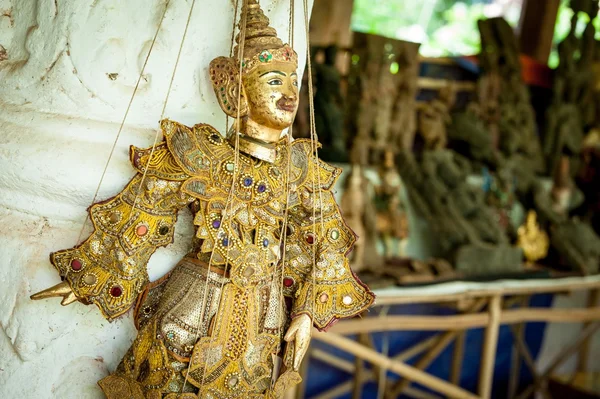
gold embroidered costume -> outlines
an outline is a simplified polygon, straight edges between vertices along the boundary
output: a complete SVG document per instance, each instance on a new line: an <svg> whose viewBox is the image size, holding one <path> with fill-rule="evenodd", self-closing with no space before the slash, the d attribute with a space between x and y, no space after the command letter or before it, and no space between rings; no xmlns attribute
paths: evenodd
<svg viewBox="0 0 600 399"><path fill-rule="evenodd" d="M231 116L239 116L238 131L225 139L212 126L201 124L190 127L168 120L160 121L164 140L153 149L131 148L130 157L137 174L115 198L91 206L90 213L95 231L78 247L53 253L50 260L66 281L33 297L64 296L63 305L74 300L96 304L108 321L121 316L133 306L138 335L115 372L99 383L109 399L277 398L290 386L300 381L296 366L304 353L300 348L310 335L310 323L322 331L339 319L358 315L371 305L375 297L351 272L347 257L356 237L343 221L331 190L341 171L315 158L312 141L279 139L282 129L290 125L297 107L297 56L289 46L283 45L254 0L245 6L247 25L241 74L234 59L221 57L211 62L211 79L222 109ZM145 264L157 248L172 243L177 212L188 205L194 214L195 235L192 250L169 274L154 282L149 282ZM274 376L274 356L281 352L284 333L288 343L285 354L296 357L294 362L287 361L283 374ZM239 92L238 72L244 78L243 93Z"/></svg>

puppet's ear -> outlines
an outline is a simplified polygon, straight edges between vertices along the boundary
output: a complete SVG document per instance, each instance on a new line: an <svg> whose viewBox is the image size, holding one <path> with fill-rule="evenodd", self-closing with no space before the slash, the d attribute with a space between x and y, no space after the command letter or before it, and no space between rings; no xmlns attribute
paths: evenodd
<svg viewBox="0 0 600 399"><path fill-rule="evenodd" d="M218 57L211 61L209 71L211 80L216 96L223 111L228 115L234 118L246 116L248 108L243 88L241 84L237 62L234 58L226 57ZM240 109L238 114L238 91L241 90L240 102Z"/></svg>

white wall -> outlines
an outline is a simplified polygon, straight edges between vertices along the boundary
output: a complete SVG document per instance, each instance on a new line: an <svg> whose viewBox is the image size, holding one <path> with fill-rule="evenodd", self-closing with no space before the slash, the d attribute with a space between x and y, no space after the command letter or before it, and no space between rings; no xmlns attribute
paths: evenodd
<svg viewBox="0 0 600 399"><path fill-rule="evenodd" d="M61 281L48 260L49 252L75 246L85 218L85 209L90 205L134 87L166 3L162 0L0 0L0 45L6 50L8 58L0 63L0 399L103 398L96 382L115 368L136 334L130 315L108 324L94 307L78 304L61 307L58 299L31 302L28 296ZM229 54L234 0L197 0L165 116L189 124L204 122L224 131L225 118L213 97L207 73L208 64L213 57ZM98 200L105 199L117 193L134 173L127 160L129 145L150 146L154 136L192 0L171 0L163 25L99 193ZM179 222L176 243L168 248L159 250L149 264L151 278L158 278L172 267L186 250L191 232L191 218L186 214ZM262 0L261 5L283 39L288 37L289 0ZM294 46L303 60L306 48L301 0L296 2Z"/></svg>

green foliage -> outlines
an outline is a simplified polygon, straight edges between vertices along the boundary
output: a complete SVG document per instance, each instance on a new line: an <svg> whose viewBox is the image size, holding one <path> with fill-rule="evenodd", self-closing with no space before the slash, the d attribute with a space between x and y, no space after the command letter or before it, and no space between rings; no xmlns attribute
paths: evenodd
<svg viewBox="0 0 600 399"><path fill-rule="evenodd" d="M557 46L568 34L570 30L572 17L574 13L569 4L569 0L561 0L558 12L554 31L553 44L553 48L549 58L548 65L552 68L556 68L559 63L559 58L557 50ZM579 36L582 33L585 26L589 20L589 16L583 13L579 13L576 32ZM593 24L596 29L596 40L600 39L600 19L597 15L593 20Z"/></svg>
<svg viewBox="0 0 600 399"><path fill-rule="evenodd" d="M422 43L420 53L426 56L465 55L478 53L480 49L480 40L477 25L477 20L485 17L485 4L494 0L355 0L352 21L353 30L404 40ZM517 25L520 13L518 9L507 16L510 24Z"/></svg>
<svg viewBox="0 0 600 399"><path fill-rule="evenodd" d="M385 36L393 38L397 37L396 33L400 27L413 25L419 18L419 12L420 7L410 7L409 2L402 0L355 0L354 5L352 19L352 28L357 31Z"/></svg>
<svg viewBox="0 0 600 399"><path fill-rule="evenodd" d="M477 26L477 20L485 17L482 4L468 5L462 2L456 2L440 15L443 22L440 27L431 33L428 39L422 46L422 54L429 56L462 55L466 55L477 54L480 50L480 38Z"/></svg>
<svg viewBox="0 0 600 399"><path fill-rule="evenodd" d="M404 40L423 43L420 49L421 54L427 56L437 56L477 54L480 50L480 39L477 27L477 20L485 17L485 3L493 3L495 0L355 0L352 21L353 30ZM556 67L559 61L555 46L566 37L569 31L573 12L569 6L569 0L561 0L556 21L554 37L554 47L549 59L549 66ZM521 13L516 1L514 6L505 17L512 26L517 26ZM577 30L580 35L589 18L580 12ZM597 32L596 37L600 40L600 18L596 17L593 21Z"/></svg>

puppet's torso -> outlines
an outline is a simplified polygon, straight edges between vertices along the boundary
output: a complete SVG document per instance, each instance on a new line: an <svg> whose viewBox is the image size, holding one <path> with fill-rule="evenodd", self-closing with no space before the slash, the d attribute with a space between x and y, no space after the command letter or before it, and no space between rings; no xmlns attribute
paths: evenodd
<svg viewBox="0 0 600 399"><path fill-rule="evenodd" d="M281 339L290 318L305 313L311 316L316 327L324 329L337 319L356 315L372 304L373 296L351 273L346 256L356 238L344 222L330 190L339 174L339 170L311 157L311 142L300 139L289 145L284 140L277 144L276 162L269 163L240 153L237 157L231 144L209 125L197 125L192 128L167 120L161 123L166 140L153 150L131 148L132 163L139 173L120 194L110 200L93 205L90 212L95 229L90 238L77 248L55 252L50 258L81 301L97 304L108 320L120 316L136 303L136 323L140 332L116 373L100 383L110 399L127 392L137 399L136 392L156 399L169 392L180 392L186 375L186 390L202 388L200 397L251 397L269 392L273 364L271 356L281 349ZM194 213L195 234L193 250L163 279L149 285L145 266L154 249L172 242L177 210L189 205Z"/></svg>

